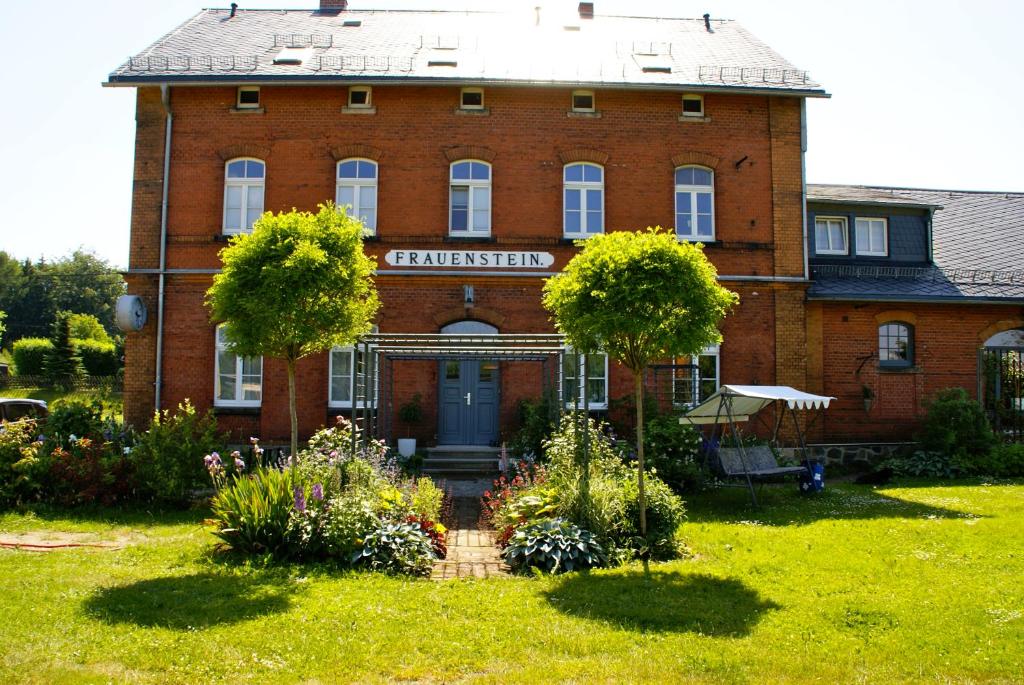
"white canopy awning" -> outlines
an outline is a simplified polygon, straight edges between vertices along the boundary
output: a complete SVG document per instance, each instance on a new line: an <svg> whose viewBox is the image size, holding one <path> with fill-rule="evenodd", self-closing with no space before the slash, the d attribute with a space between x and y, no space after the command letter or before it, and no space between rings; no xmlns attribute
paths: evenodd
<svg viewBox="0 0 1024 685"><path fill-rule="evenodd" d="M687 412L679 418L680 423L706 424L725 423L729 420L728 413L732 415L734 421L748 421L751 416L775 401L783 401L790 409L808 409L827 408L833 397L821 396L803 392L788 386L725 385L706 400ZM722 404L728 398L731 402L731 412L726 411Z"/></svg>

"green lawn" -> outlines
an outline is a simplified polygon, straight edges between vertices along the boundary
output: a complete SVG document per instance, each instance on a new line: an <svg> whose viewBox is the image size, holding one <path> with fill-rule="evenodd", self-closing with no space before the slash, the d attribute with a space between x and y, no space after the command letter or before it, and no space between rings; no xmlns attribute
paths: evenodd
<svg viewBox="0 0 1024 685"><path fill-rule="evenodd" d="M11 398L27 398L43 400L50 404L59 399L65 399L89 402L93 400L99 400L104 406L103 416L113 416L119 419L123 416L123 401L121 392L104 388L88 389L68 391L50 388L34 388L12 388L0 389L0 397Z"/></svg>
<svg viewBox="0 0 1024 685"><path fill-rule="evenodd" d="M153 516L144 512L70 513L50 510L0 516L0 529L8 532L51 530L90 532L109 539L130 534L142 541L121 551L73 550L41 554L0 550L0 680L27 682L333 682L337 681L604 682L1018 682L1024 673L1024 483L1009 484L905 485L877 489L839 485L817 500L802 499L789 488L766 491L762 510L748 509L743 491L720 491L692 500L684 533L695 556L688 560L652 566L648 577L639 566L584 575L440 583L301 568L260 570L229 565L208 554L214 539L202 526L203 511Z"/></svg>

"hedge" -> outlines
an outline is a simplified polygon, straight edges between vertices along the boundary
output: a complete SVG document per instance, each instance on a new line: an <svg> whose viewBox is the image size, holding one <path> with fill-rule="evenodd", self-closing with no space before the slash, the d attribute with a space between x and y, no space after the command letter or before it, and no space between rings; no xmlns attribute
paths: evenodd
<svg viewBox="0 0 1024 685"><path fill-rule="evenodd" d="M12 348L12 357L17 375L42 375L45 357L52 348L52 342L45 338L23 338L14 342Z"/></svg>
<svg viewBox="0 0 1024 685"><path fill-rule="evenodd" d="M104 342L86 339L76 339L72 342L82 360L82 364L87 374L91 376L109 376L116 375L120 366L120 362L115 345L111 342Z"/></svg>

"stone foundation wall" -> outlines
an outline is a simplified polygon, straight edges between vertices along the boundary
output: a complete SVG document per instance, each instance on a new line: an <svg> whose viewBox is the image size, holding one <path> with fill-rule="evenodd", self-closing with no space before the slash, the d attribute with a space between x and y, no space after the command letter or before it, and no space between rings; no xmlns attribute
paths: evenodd
<svg viewBox="0 0 1024 685"><path fill-rule="evenodd" d="M827 465L860 466L865 468L879 463L903 450L913 447L916 443L908 442L896 443L856 443L834 444L809 444L808 447L812 460L820 461ZM799 448L783 448L781 452L784 458L798 461L801 457Z"/></svg>

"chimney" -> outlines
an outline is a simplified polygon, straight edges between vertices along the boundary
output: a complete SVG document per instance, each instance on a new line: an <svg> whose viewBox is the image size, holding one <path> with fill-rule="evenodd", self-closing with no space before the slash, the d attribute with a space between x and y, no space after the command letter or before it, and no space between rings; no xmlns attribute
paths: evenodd
<svg viewBox="0 0 1024 685"><path fill-rule="evenodd" d="M346 9L348 4L347 0L320 0L319 8L320 12L329 13L337 13Z"/></svg>
<svg viewBox="0 0 1024 685"><path fill-rule="evenodd" d="M578 8L579 15L580 19L593 19L594 15L594 2L580 2Z"/></svg>
<svg viewBox="0 0 1024 685"><path fill-rule="evenodd" d="M706 12L703 16L705 27L707 32L712 32L710 21L710 14Z"/></svg>
<svg viewBox="0 0 1024 685"><path fill-rule="evenodd" d="M230 5L230 12L229 19L235 17L236 15L237 10L238 6L237 3L232 2Z"/></svg>

